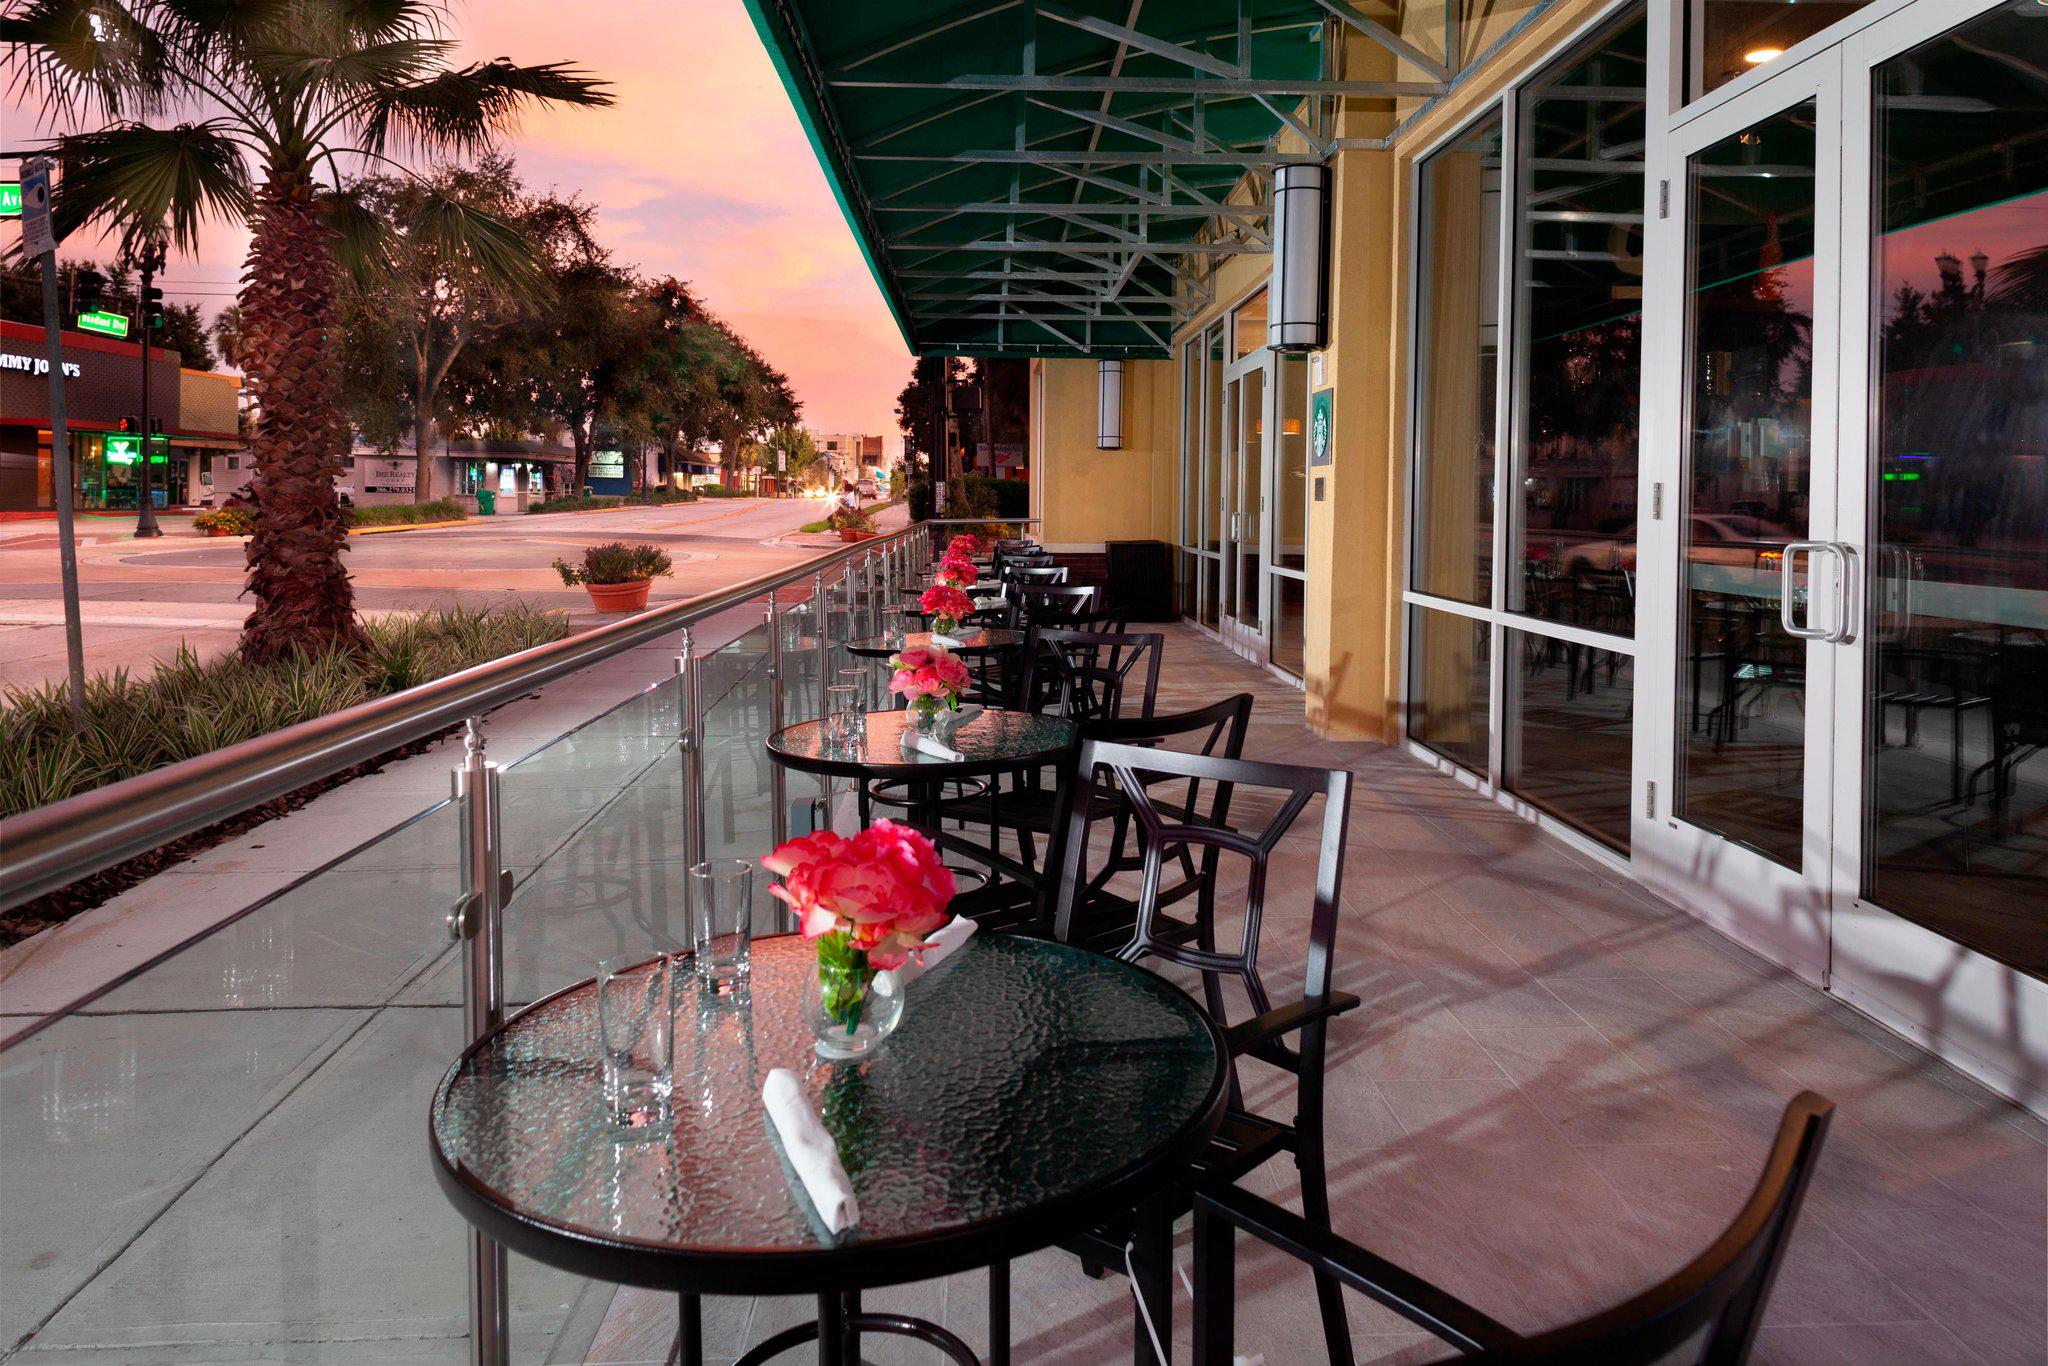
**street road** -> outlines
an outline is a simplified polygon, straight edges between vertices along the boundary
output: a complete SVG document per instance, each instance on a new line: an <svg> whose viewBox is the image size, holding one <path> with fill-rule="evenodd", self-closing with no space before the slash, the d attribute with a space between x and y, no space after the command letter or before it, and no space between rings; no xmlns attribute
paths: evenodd
<svg viewBox="0 0 2048 1366"><path fill-rule="evenodd" d="M620 539L661 545L675 560L675 574L654 584L651 603L692 596L801 561L829 547L827 537L797 534L796 528L823 515L824 505L812 500L708 499L694 503L578 514L502 515L455 527L351 537L348 559L360 610L372 614L457 604L474 607L517 599L569 611L579 628L600 621L582 588L565 589L550 564L556 557L576 560L587 545ZM196 537L187 518L165 518L165 538L147 543L131 539L132 518L79 518L79 558L87 671L144 670L186 641L207 656L232 648L249 606L239 597L244 579L242 540ZM63 677L65 662L55 522L0 522L0 685L32 684ZM885 527L901 526L904 513L896 508L884 516Z"/></svg>

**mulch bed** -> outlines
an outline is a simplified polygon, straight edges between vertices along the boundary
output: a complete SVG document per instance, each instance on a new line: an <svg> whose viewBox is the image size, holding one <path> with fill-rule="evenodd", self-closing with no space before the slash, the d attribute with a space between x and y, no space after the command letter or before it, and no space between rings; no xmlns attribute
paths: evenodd
<svg viewBox="0 0 2048 1366"><path fill-rule="evenodd" d="M442 739L462 729L457 725L306 785L287 794L13 908L0 913L0 950L95 908L144 881L215 846L301 808L320 795L357 778L380 771L386 764L426 752Z"/></svg>

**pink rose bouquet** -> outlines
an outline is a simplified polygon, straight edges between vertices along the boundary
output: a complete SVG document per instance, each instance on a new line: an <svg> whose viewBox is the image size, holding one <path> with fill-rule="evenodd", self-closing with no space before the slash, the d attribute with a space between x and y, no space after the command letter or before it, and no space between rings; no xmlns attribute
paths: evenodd
<svg viewBox="0 0 2048 1366"><path fill-rule="evenodd" d="M919 600L919 611L933 616L933 628L941 633L947 632L974 609L972 601L962 589L949 583L940 582L926 589Z"/></svg>
<svg viewBox="0 0 2048 1366"><path fill-rule="evenodd" d="M970 682L970 674L965 664L951 652L937 647L917 647L898 651L889 661L893 671L888 691L905 698L920 725L927 725L940 708L957 708L959 698Z"/></svg>
<svg viewBox="0 0 2048 1366"><path fill-rule="evenodd" d="M875 973L898 967L925 947L926 937L948 921L956 883L929 839L910 827L881 819L849 840L827 830L780 844L761 862L784 880L770 891L799 915L803 936L816 944L820 1007L849 1036L859 1027Z"/></svg>
<svg viewBox="0 0 2048 1366"><path fill-rule="evenodd" d="M934 574L937 582L950 585L965 590L979 581L979 571L970 561L947 557L937 567Z"/></svg>
<svg viewBox="0 0 2048 1366"><path fill-rule="evenodd" d="M969 533L963 533L954 537L949 543L945 554L946 558L961 558L970 560L982 550L979 539Z"/></svg>

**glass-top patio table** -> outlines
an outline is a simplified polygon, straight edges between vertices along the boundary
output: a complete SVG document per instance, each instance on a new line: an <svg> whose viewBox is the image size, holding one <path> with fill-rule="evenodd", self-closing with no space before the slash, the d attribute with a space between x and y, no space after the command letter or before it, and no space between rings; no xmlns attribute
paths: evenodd
<svg viewBox="0 0 2048 1366"><path fill-rule="evenodd" d="M994 933L977 936L909 987L903 1023L876 1055L858 1066L820 1062L799 1006L812 946L794 935L755 942L750 987L735 997L683 986L675 1035L675 1123L633 1130L615 1125L600 1092L595 983L586 981L536 1003L469 1048L440 1083L430 1111L435 1177L456 1209L489 1237L538 1261L607 1280L683 1294L684 1360L691 1360L699 1294L818 1296L824 1361L840 1361L862 1331L908 1333L965 1362L975 1359L957 1337L915 1319L859 1313L858 1290L991 1267L991 1361L1007 1360L1007 1260L1082 1232L1113 1211L1137 1206L1155 1251L1170 1242L1167 1192L1218 1128L1227 1094L1226 1045L1210 1018L1178 989L1146 971L1081 949ZM837 1145L860 1208L860 1224L835 1236L825 1230L787 1165L761 1103L763 1080L777 1066L793 1070ZM821 1334L813 1323L770 1337L741 1360L754 1363ZM1169 1302L1151 1310L1163 1341Z"/></svg>

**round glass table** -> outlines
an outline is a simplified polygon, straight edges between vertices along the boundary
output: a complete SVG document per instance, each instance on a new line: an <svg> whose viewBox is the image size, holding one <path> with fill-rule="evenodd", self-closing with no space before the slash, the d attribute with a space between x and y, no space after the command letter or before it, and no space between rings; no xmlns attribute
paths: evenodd
<svg viewBox="0 0 2048 1366"><path fill-rule="evenodd" d="M812 946L795 935L756 940L749 988L735 997L682 987L675 1034L674 1126L631 1130L614 1124L600 1093L595 984L589 980L538 1002L468 1048L439 1084L428 1117L435 1175L447 1198L489 1238L536 1260L604 1280L681 1292L688 1326L696 1295L807 1294L821 1298L821 1320L850 1338L862 1330L907 1332L938 1345L945 1330L859 1315L850 1292L990 1265L993 1284L1007 1260L1087 1230L1112 1210L1155 1206L1219 1126L1227 1093L1227 1048L1213 1021L1177 988L1144 970L1077 948L987 932L910 985L903 1022L877 1055L856 1066L819 1061L799 1006ZM835 1236L826 1231L785 1160L760 1102L764 1078L774 1067L791 1069L838 1146L860 1208L860 1224ZM1006 1313L991 1332L998 1360L1006 1354ZM773 1351L819 1335L806 1324Z"/></svg>
<svg viewBox="0 0 2048 1366"><path fill-rule="evenodd" d="M999 654L1020 648L1025 638L1022 632L999 628L974 627L958 629L952 637L960 643L947 647L955 655ZM857 657L885 659L899 650L929 646L933 633L928 631L904 632L902 640L891 645L885 637L875 637L849 642L846 648Z"/></svg>

